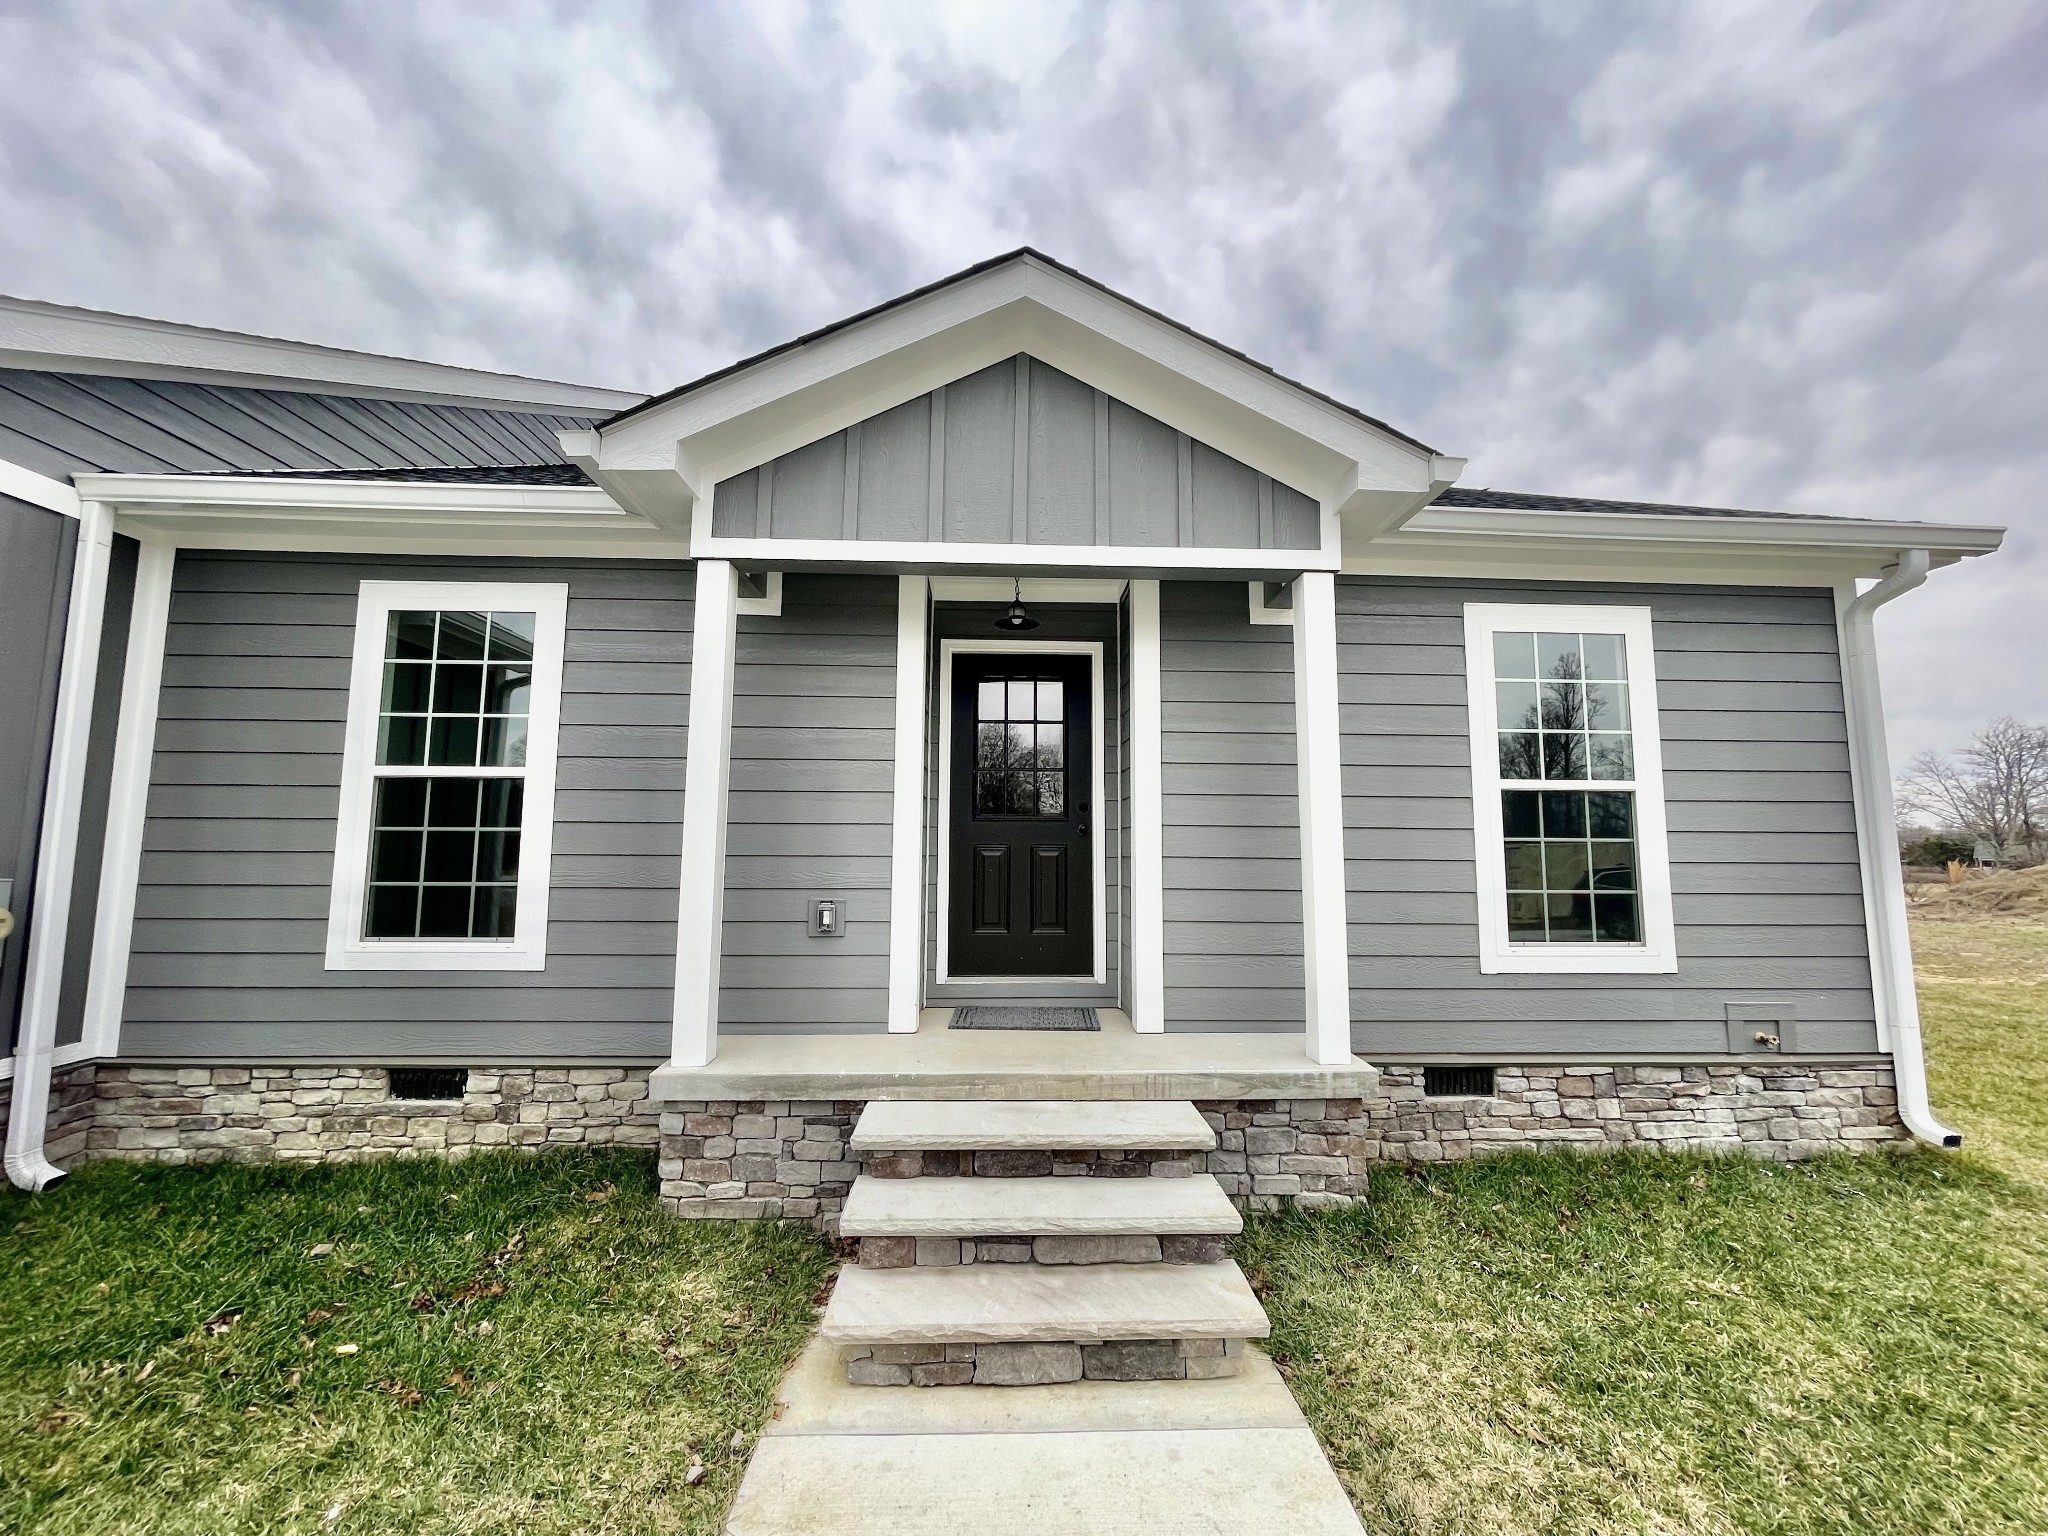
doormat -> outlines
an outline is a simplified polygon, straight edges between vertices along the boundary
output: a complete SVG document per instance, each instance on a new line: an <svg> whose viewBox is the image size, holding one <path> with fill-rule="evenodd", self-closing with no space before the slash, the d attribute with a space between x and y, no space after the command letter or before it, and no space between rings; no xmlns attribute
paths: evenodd
<svg viewBox="0 0 2048 1536"><path fill-rule="evenodd" d="M957 1009L949 1025L951 1029L1067 1031L1099 1031L1100 1025L1094 1009L1077 1007L1024 1007L972 1006Z"/></svg>

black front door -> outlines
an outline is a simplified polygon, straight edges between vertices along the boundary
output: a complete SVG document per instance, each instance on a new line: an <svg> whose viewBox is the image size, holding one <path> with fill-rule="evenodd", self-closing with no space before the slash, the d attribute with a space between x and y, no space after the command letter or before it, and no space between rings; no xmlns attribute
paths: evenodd
<svg viewBox="0 0 2048 1536"><path fill-rule="evenodd" d="M1092 715L1090 659L1085 655L979 654L957 655L953 669L950 820L949 971L954 976L1075 976L1093 973Z"/></svg>

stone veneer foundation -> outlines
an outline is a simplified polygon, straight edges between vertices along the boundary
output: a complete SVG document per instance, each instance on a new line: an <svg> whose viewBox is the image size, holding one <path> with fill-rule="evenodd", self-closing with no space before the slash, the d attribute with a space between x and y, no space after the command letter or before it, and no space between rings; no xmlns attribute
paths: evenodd
<svg viewBox="0 0 2048 1536"><path fill-rule="evenodd" d="M105 1157L182 1163L224 1159L342 1161L389 1155L451 1154L492 1146L626 1145L658 1148L662 1201L675 1214L694 1217L807 1219L830 1229L861 1166L847 1148L859 1101L649 1103L646 1068L494 1067L471 1069L462 1101L393 1101L381 1067L190 1067L117 1063L66 1067L53 1081L50 1154L61 1165ZM1238 1100L1198 1105L1220 1135L1214 1152L1003 1154L874 1156L867 1164L879 1177L973 1171L976 1175L1175 1176L1208 1171L1243 1206L1343 1206L1362 1194L1376 1164L1454 1161L1503 1150L1654 1145L1682 1151L1744 1151L1778 1160L1904 1142L1889 1063L1500 1067L1491 1098L1427 1098L1420 1068L1384 1068L1373 1096L1339 1100Z"/></svg>

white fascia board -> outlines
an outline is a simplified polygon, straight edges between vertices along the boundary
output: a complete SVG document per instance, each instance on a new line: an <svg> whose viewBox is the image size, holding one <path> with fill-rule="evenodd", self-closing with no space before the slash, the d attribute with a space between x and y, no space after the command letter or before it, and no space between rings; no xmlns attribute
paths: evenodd
<svg viewBox="0 0 2048 1536"><path fill-rule="evenodd" d="M1881 551L1894 556L1904 548L1923 548L1955 558L1991 553L2001 545L2006 530L2000 527L1848 518L1759 517L1562 512L1533 509L1485 509L1429 506L1414 515L1402 534L1480 534L1508 538L1538 538L1623 543L1730 545Z"/></svg>
<svg viewBox="0 0 2048 1536"><path fill-rule="evenodd" d="M622 507L599 487L528 486L389 480L351 480L322 477L219 476L88 473L73 477L81 496L106 502L128 512L163 507L202 508L223 512L251 509L267 512L301 509L382 513L462 514L545 513L561 516L624 515Z"/></svg>
<svg viewBox="0 0 2048 1536"><path fill-rule="evenodd" d="M122 531L160 536L183 547L331 551L630 556L688 558L684 538L625 510L597 487L535 487L248 476L121 475L96 473L77 476L93 496L116 508Z"/></svg>
<svg viewBox="0 0 2048 1536"><path fill-rule="evenodd" d="M1426 492L1433 454L1160 319L1028 257L954 284L710 383L602 431L600 462L607 471L676 470L705 487L1023 351L1306 493L1324 498L1347 477L1390 492Z"/></svg>
<svg viewBox="0 0 2048 1536"><path fill-rule="evenodd" d="M1304 570L1339 570L1343 560L1336 549L1303 550L1195 548L1174 546L1052 545L844 540L745 539L716 537L701 533L691 540L691 553L697 557L729 560L746 567L859 569L880 564L895 570L1016 571L1094 570L1212 573L1234 576L1268 572L1275 579L1290 579Z"/></svg>
<svg viewBox="0 0 2048 1536"><path fill-rule="evenodd" d="M81 516L81 497L73 487L10 462L0 460L0 495L6 495L75 518Z"/></svg>
<svg viewBox="0 0 2048 1536"><path fill-rule="evenodd" d="M380 398L431 399L453 404L619 411L645 400L642 394L361 352L0 295L0 367L300 390L337 391Z"/></svg>

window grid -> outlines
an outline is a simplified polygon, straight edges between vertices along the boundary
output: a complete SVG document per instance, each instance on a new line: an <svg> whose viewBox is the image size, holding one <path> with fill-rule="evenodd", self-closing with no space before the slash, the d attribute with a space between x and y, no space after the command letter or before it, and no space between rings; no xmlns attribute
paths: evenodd
<svg viewBox="0 0 2048 1536"><path fill-rule="evenodd" d="M1587 631L1499 630L1493 636L1493 672L1504 847L1507 938L1510 944L1642 945L1644 935L1635 822L1634 766L1625 636ZM1559 789L1562 782L1602 785L1598 791Z"/></svg>
<svg viewBox="0 0 2048 1536"><path fill-rule="evenodd" d="M388 615L382 670L363 937L372 940L511 940L516 934L519 861L536 613L403 609Z"/></svg>
<svg viewBox="0 0 2048 1536"><path fill-rule="evenodd" d="M1065 698L1062 679L1030 678L986 678L978 684L976 718L975 813L980 816L1064 817L1066 810Z"/></svg>

